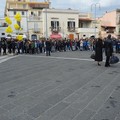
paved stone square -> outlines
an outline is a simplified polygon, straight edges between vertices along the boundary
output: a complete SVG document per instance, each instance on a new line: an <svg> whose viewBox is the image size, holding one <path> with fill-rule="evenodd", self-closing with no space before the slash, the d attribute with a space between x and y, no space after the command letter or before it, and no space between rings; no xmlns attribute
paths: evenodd
<svg viewBox="0 0 120 120"><path fill-rule="evenodd" d="M66 52L60 52L52 53L52 56L48 57L43 54L35 55L26 55L8 56L4 56L0 57L0 120L120 120L120 63L115 64L108 68L104 67L104 62L102 62L102 66L97 66L97 63L90 58L91 51L70 51ZM120 58L119 54L116 55Z"/></svg>

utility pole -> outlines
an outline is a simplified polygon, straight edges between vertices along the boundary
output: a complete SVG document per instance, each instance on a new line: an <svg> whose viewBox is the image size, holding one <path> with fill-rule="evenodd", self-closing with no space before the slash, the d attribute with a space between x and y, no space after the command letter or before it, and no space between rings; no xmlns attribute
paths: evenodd
<svg viewBox="0 0 120 120"><path fill-rule="evenodd" d="M48 32L47 19L47 7L45 12L46 18L46 41L48 38Z"/></svg>
<svg viewBox="0 0 120 120"><path fill-rule="evenodd" d="M96 37L96 10L98 5L100 11L100 3L94 3L96 4L92 4L91 7L91 12L94 6L94 15L95 27L95 39Z"/></svg>

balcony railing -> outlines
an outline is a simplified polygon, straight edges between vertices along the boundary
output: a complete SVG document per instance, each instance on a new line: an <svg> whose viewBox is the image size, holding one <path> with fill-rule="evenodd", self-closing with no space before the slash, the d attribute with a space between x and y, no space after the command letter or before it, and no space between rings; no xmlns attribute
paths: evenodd
<svg viewBox="0 0 120 120"><path fill-rule="evenodd" d="M54 32L60 32L61 28L62 27L50 27L51 31Z"/></svg>
<svg viewBox="0 0 120 120"><path fill-rule="evenodd" d="M71 32L75 32L75 27L68 27L68 31Z"/></svg>
<svg viewBox="0 0 120 120"><path fill-rule="evenodd" d="M107 31L106 29L106 33L114 33L116 31L112 29L108 29Z"/></svg>
<svg viewBox="0 0 120 120"><path fill-rule="evenodd" d="M40 33L40 28L34 28L33 31L35 33Z"/></svg>
<svg viewBox="0 0 120 120"><path fill-rule="evenodd" d="M28 20L31 21L36 20L40 20L42 18L40 16L32 15L28 17Z"/></svg>
<svg viewBox="0 0 120 120"><path fill-rule="evenodd" d="M78 31L76 32L81 33L81 32L84 33L94 33L95 32L95 28L78 28ZM96 28L96 32L99 32L99 30L100 29Z"/></svg>

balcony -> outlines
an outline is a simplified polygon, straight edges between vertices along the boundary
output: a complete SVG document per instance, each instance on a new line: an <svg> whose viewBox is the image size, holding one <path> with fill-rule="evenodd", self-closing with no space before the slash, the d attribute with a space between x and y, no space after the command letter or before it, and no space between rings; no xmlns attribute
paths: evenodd
<svg viewBox="0 0 120 120"><path fill-rule="evenodd" d="M12 3L20 3L20 4L28 2L25 0L7 0L7 2Z"/></svg>
<svg viewBox="0 0 120 120"><path fill-rule="evenodd" d="M106 29L106 33L114 33L116 31L112 29L108 29L107 31Z"/></svg>
<svg viewBox="0 0 120 120"><path fill-rule="evenodd" d="M36 27L32 29L34 33L40 33L40 28L36 28Z"/></svg>
<svg viewBox="0 0 120 120"><path fill-rule="evenodd" d="M94 33L95 32L95 28L78 28L77 34L78 33ZM99 32L99 30L100 29L96 28L96 32Z"/></svg>
<svg viewBox="0 0 120 120"><path fill-rule="evenodd" d="M62 27L50 27L51 31L54 32L60 32L61 28Z"/></svg>
<svg viewBox="0 0 120 120"><path fill-rule="evenodd" d="M38 21L42 18L40 16L32 15L31 14L28 18L29 21Z"/></svg>
<svg viewBox="0 0 120 120"><path fill-rule="evenodd" d="M49 4L47 3L35 2L28 2L29 6L34 9L38 9L49 8Z"/></svg>
<svg viewBox="0 0 120 120"><path fill-rule="evenodd" d="M75 27L68 27L68 31L71 32L75 32Z"/></svg>

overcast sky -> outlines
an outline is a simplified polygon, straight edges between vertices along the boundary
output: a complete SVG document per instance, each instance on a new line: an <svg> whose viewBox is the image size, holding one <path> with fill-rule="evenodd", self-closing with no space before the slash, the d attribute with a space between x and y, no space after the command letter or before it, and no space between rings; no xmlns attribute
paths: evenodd
<svg viewBox="0 0 120 120"><path fill-rule="evenodd" d="M101 10L99 10L99 5L97 5L96 10L98 15L103 15L106 11L110 11L114 10L118 8L120 8L120 4L119 0L51 0L51 6L54 8L59 8L68 9L66 8L76 9L80 11L81 12L91 12L91 5L93 9L92 8L92 13L94 13L95 7L96 6L93 6L97 3L99 3L101 7ZM0 17L4 15L4 9L6 0L0 0L1 4L0 5ZM38 1L45 1L43 0L35 0ZM94 5L92 5L93 3Z"/></svg>

